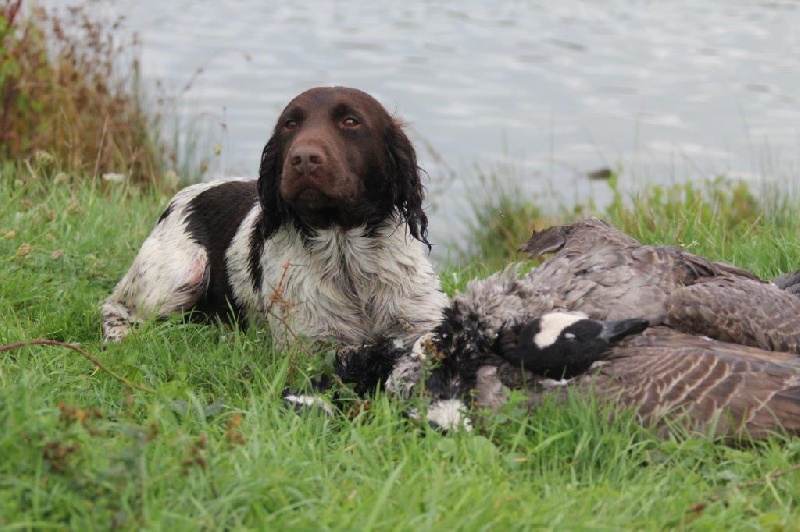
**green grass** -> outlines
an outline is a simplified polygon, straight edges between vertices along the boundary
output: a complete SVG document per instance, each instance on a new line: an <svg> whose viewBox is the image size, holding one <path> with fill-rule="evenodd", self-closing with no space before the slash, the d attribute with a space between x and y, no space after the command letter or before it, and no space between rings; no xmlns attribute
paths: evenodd
<svg viewBox="0 0 800 532"><path fill-rule="evenodd" d="M476 433L443 436L401 418L404 406L379 395L367 402L355 403L351 417L330 418L288 412L279 401L282 388L315 373L321 364L302 352L274 353L264 332L239 333L222 326L188 325L176 322L146 324L122 344L102 351L98 305L122 275L168 198L122 185L105 187L24 175L7 166L0 173L0 344L43 338L79 343L121 376L154 389L154 394L129 389L73 351L55 347L25 347L0 354L0 528L153 529L383 529L420 530L568 528L573 529L775 529L794 528L798 520L800 441L780 438L745 449L731 449L700 437L663 442L622 414L611 422L585 399L560 407L549 405L529 414L515 401L499 413L478 416ZM734 189L718 186L728 200L702 200L708 211L697 219L682 197L641 197L642 212L619 206L607 213L646 240L685 244L691 249L771 275L800 264L796 211L770 217L758 214L758 207L738 221L729 217ZM462 286L470 268L442 275L450 290Z"/></svg>

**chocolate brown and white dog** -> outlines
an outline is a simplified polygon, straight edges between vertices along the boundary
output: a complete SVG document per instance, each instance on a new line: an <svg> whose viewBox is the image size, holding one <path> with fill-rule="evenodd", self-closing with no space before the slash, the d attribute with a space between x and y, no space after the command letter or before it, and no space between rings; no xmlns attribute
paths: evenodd
<svg viewBox="0 0 800 532"><path fill-rule="evenodd" d="M129 333L131 324L182 312L233 319L243 325L268 323L277 346L284 345L295 335L353 345L388 337L407 345L438 323L447 302L428 256L427 219L423 209L424 192L414 149L398 122L370 95L350 87L312 88L293 99L282 112L262 155L258 180L225 181L193 185L179 192L169 203L122 280L102 305L103 332L105 341L119 341Z"/></svg>

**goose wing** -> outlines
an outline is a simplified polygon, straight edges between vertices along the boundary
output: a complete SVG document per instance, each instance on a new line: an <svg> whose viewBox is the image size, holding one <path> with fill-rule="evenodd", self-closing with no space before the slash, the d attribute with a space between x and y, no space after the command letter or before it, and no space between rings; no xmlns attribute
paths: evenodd
<svg viewBox="0 0 800 532"><path fill-rule="evenodd" d="M800 435L800 364L792 354L773 352L687 335L662 327L658 327L623 342L609 350L609 357L606 363L576 381L575 386L590 388L600 397L634 409L642 420L668 430L675 420L691 431L712 432L719 436L734 437L746 434L754 438L763 438L774 432Z"/></svg>
<svg viewBox="0 0 800 532"><path fill-rule="evenodd" d="M718 277L737 277L756 280L755 276L747 271L729 264L709 260L676 247L643 245L602 220L588 219L571 224L553 227L534 233L523 249L536 256L554 251L558 252L528 274L526 284L538 288L529 292L533 294L550 293L557 306L570 310L579 310L596 319L617 320L634 316L648 318L653 325L663 323L666 317L666 300L677 289L704 279Z"/></svg>
<svg viewBox="0 0 800 532"><path fill-rule="evenodd" d="M644 245L621 231L606 221L594 218L590 218L559 226L552 226L540 231L534 231L530 239L519 249L534 257L540 257L555 252L574 257L604 249L616 250L624 254L630 254L641 248L643 255L652 255L649 262L658 263L666 260L665 267L679 263L683 272L693 278L716 276L739 276L747 278L758 279L752 273L727 263L709 260L685 251L677 247ZM776 283L781 282L788 285L800 284L800 271L776 278Z"/></svg>
<svg viewBox="0 0 800 532"><path fill-rule="evenodd" d="M677 290L666 300L667 324L684 332L708 336L722 341L758 347L767 350L800 353L800 298L771 284L740 278L712 278Z"/></svg>
<svg viewBox="0 0 800 532"><path fill-rule="evenodd" d="M673 247L644 246L637 244L624 246L597 244L588 250L566 249L547 260L528 274L525 282L538 290L530 290L531 294L551 293L554 300L562 301L563 308L582 311L594 319L613 320L626 319L634 316L648 318L653 325L663 323L666 316L666 302L675 290L704 279L722 275L738 275L744 278L753 278L751 274L732 266L714 262L682 251Z"/></svg>

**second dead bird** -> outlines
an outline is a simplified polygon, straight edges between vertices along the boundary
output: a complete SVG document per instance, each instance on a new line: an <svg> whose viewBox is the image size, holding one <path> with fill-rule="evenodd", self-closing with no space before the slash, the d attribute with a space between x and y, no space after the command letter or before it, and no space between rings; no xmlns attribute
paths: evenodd
<svg viewBox="0 0 800 532"><path fill-rule="evenodd" d="M634 409L643 422L669 427L668 420L680 419L689 430L713 430L717 435L734 437L745 433L758 439L778 430L800 435L800 363L795 355L800 347L800 298L741 269L709 260L671 247L642 245L603 221L591 219L535 233L525 249L534 254L558 253L521 278L514 267L483 280L471 281L464 293L455 297L439 327L419 341L411 352L399 350L387 343L340 354L337 371L363 391L383 382L389 392L408 396L425 379L425 393L434 400L427 419L453 429L465 426L461 400L471 397L478 406L496 407L505 401L504 386L528 391L532 403L568 388L592 391L600 398ZM584 349L582 365L598 359L601 363L570 381L559 381L557 362L542 375L541 367L531 371L539 346L523 331L552 311L582 311L595 321L645 317L653 327L598 353ZM790 276L785 276L781 286L791 288ZM426 367L432 358L437 361L432 368Z"/></svg>

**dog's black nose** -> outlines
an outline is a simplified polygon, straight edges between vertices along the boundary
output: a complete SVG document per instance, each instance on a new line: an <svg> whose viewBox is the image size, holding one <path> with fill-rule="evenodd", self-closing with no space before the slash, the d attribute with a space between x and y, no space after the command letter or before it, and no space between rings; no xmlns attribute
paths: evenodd
<svg viewBox="0 0 800 532"><path fill-rule="evenodd" d="M317 168L325 163L325 155L321 148L311 145L301 145L293 148L289 156L290 163L297 171L304 174L308 174L312 172Z"/></svg>

